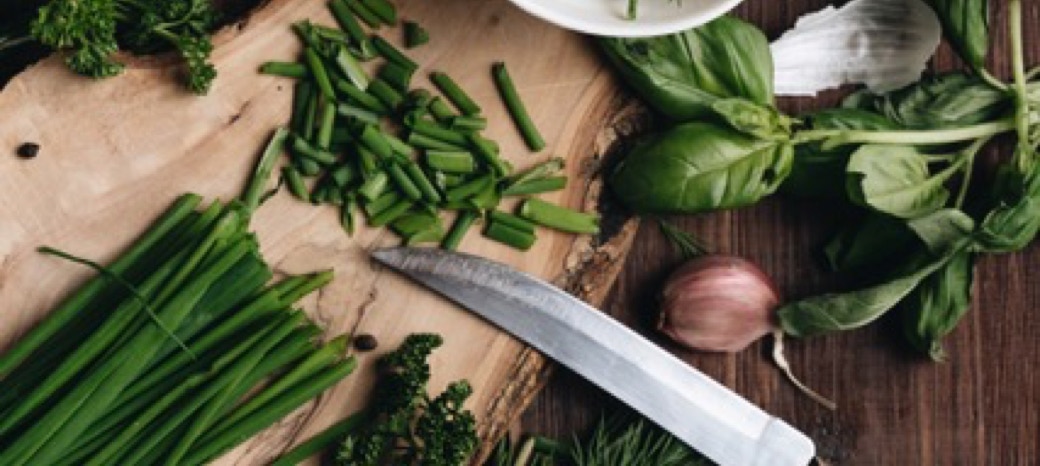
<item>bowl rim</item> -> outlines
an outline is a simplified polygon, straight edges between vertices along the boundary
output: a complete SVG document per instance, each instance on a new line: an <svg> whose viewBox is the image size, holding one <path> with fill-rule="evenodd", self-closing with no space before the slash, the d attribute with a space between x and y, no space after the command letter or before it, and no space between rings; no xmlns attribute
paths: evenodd
<svg viewBox="0 0 1040 466"><path fill-rule="evenodd" d="M725 14L744 1L742 0L724 0L698 14L690 15L680 15L671 20L650 22L636 20L632 21L626 21L620 27L617 23L607 24L594 20L560 14L558 10L545 6L545 3L534 0L509 0L517 7L534 16L567 29L592 35L612 37L646 37L672 34L702 25L716 18Z"/></svg>

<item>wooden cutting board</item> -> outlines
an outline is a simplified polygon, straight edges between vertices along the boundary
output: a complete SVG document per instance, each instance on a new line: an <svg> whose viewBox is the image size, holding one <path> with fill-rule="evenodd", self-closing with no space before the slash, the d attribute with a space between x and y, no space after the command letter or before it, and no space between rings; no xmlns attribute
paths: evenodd
<svg viewBox="0 0 1040 466"><path fill-rule="evenodd" d="M122 76L97 82L70 74L55 56L17 76L0 93L0 299L0 352L26 331L91 272L74 265L35 253L45 243L94 260L110 260L152 221L177 195L188 191L224 200L237 196L269 134L288 120L292 82L255 72L265 60L293 60L300 48L289 24L302 19L333 25L323 0L272 0L246 19L217 34L214 58L220 74L209 96L194 97L175 84L176 62L166 59L133 59ZM547 364L538 354L468 313L371 263L365 251L397 242L386 232L366 229L349 239L339 226L334 208L308 206L281 192L262 207L253 222L267 260L280 273L299 273L333 267L337 280L302 303L329 334L371 333L381 341L379 350L362 354L360 370L332 390L225 457L221 464L260 464L365 405L373 380L372 364L381 352L394 348L409 332L443 333L447 344L433 355L433 390L464 377L476 388L468 406L477 414L484 449L504 432L544 382ZM422 66L415 83L427 87L426 70L446 70L482 105L492 124L485 134L501 143L504 155L519 168L555 155L565 156L571 181L566 191L545 197L573 208L596 209L601 186L597 178L602 155L625 116L625 98L597 55L593 41L528 17L505 0L397 1L402 18L417 21L429 30L432 42L410 53ZM533 249L523 254L489 241L472 230L459 249L501 261L555 282L597 305L605 297L634 235L634 222L615 225L599 240L543 231ZM493 87L489 69L493 61L505 60L532 115L548 141L548 149L535 155L525 149ZM13 153L25 141L42 145L37 159L19 159ZM400 29L382 31L390 41L399 42Z"/></svg>

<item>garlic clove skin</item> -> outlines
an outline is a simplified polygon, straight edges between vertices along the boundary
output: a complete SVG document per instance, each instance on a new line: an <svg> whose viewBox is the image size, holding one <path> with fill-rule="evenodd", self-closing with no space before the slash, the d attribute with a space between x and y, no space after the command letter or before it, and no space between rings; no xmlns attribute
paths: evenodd
<svg viewBox="0 0 1040 466"><path fill-rule="evenodd" d="M658 330L679 344L692 349L713 352L737 352L746 348L754 341L772 332L776 327L774 312L781 300L771 279L754 264L739 257L724 255L709 255L693 259L679 268L669 277L663 290Z"/></svg>

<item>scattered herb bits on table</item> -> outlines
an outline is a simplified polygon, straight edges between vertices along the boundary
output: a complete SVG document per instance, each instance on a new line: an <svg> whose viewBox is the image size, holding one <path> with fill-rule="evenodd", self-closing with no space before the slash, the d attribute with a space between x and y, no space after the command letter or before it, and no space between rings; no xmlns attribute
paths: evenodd
<svg viewBox="0 0 1040 466"><path fill-rule="evenodd" d="M267 62L259 67L262 73L296 79L290 126L290 159L281 176L292 195L309 203L337 206L343 228L351 235L357 228L358 216L363 215L370 227L387 227L410 245L434 243L448 249L456 249L469 229L482 221L484 236L521 250L529 249L536 240L535 224L567 232L597 233L598 218L528 197L566 188L562 159L553 158L518 173L502 155L498 144L480 134L489 124L477 102L447 73L439 69L427 73L430 82L442 95L415 84L420 66L392 43L367 31L397 24L397 14L390 3L333 0L328 4L339 29L301 20L292 27L304 46L297 62ZM532 151L541 150L546 144L526 111L504 63L494 63L488 78L493 79L523 139ZM419 47L431 38L416 22L403 22L406 48ZM520 197L518 215L503 216L503 198ZM502 218L524 219L525 227L506 221ZM454 211L453 220L446 223L446 211Z"/></svg>
<svg viewBox="0 0 1040 466"><path fill-rule="evenodd" d="M208 462L290 413L352 372L356 363L343 336L324 343L319 340L322 330L293 303L331 280L331 271L288 277L269 284L274 275L259 253L257 241L248 228L275 155L280 154L284 133L278 132L265 153L253 182L239 201L203 205L200 196L188 194L181 197L113 263L102 266L51 248L40 248L43 252L95 268L100 273L73 293L0 358L0 463L9 466L51 464L107 465L112 464L202 464Z"/></svg>

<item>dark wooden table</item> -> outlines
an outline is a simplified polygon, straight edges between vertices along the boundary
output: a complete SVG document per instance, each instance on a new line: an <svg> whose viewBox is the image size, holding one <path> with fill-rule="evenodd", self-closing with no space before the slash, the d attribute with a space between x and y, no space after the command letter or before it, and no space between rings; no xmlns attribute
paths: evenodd
<svg viewBox="0 0 1040 466"><path fill-rule="evenodd" d="M1033 246L1023 253L982 258L977 265L973 308L946 342L948 362L934 363L913 353L902 341L900 330L889 318L858 331L787 343L789 361L805 383L839 403L838 411L830 412L799 393L768 361L769 343L759 343L737 355L696 354L675 349L684 359L766 409L805 431L816 442L820 456L830 464L851 465L1040 465L1040 300L1040 248ZM678 223L710 244L717 251L742 255L755 260L776 279L784 295L792 298L822 292L835 284L815 257L834 226L835 207L790 199L772 199L753 208L677 219ZM649 222L641 230L606 311L645 331L656 310L655 294L678 257ZM523 418L522 430L567 437L597 421L601 413L618 409L616 402L569 371L560 369ZM748 0L735 13L761 26L772 39L792 25L798 16L832 3L824 0ZM1000 77L1011 76L1004 2L993 1L995 41L989 67ZM1040 65L1040 1L1025 1L1029 64ZM834 103L842 94L834 91L818 99L781 100L782 109L792 113ZM933 62L933 70L949 70L961 65L945 44Z"/></svg>

